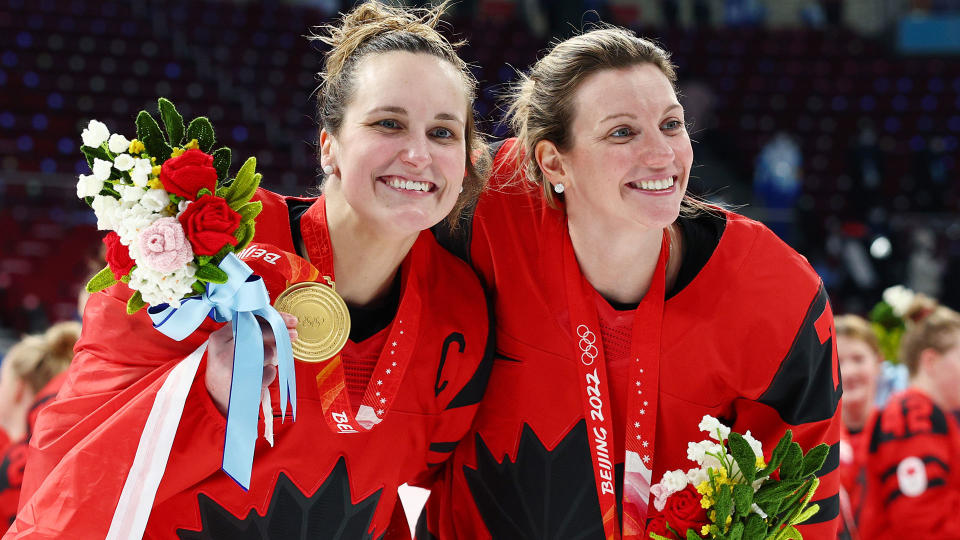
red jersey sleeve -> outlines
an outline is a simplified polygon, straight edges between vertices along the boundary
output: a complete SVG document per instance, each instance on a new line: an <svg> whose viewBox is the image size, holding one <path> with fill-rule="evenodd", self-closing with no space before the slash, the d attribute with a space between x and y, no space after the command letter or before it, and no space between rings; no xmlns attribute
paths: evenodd
<svg viewBox="0 0 960 540"><path fill-rule="evenodd" d="M829 445L830 451L819 473L820 485L811 503L819 504L819 511L799 528L805 538L835 538L839 520L839 442L842 423L838 413L841 393L835 346L832 314L825 289L820 285L796 333L789 351L763 393L756 399L739 399L734 402L735 419L732 430L742 433L749 429L756 438L761 441L766 452L771 452L786 429L791 429L794 439L806 452L821 443Z"/></svg>

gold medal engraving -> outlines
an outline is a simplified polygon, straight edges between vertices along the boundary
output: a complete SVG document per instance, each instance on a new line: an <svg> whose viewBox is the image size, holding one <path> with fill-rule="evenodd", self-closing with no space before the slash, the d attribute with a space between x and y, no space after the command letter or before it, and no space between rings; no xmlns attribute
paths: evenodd
<svg viewBox="0 0 960 540"><path fill-rule="evenodd" d="M345 345L349 335L351 323L348 309L344 301L334 290L332 282L330 286L314 282L301 282L293 285L281 293L274 302L274 307L279 311L289 313L297 317L298 323L297 327L298 339L292 343L294 356L298 359L309 362L322 362L335 356Z"/></svg>

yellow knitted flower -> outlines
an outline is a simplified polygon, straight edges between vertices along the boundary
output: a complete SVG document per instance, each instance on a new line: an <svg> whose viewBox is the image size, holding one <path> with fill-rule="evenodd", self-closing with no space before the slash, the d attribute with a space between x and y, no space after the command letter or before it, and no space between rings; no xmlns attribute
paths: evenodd
<svg viewBox="0 0 960 540"><path fill-rule="evenodd" d="M143 143L137 139L133 139L130 143L128 151L131 155L135 155L140 153L144 151L145 147Z"/></svg>
<svg viewBox="0 0 960 540"><path fill-rule="evenodd" d="M197 139L193 139L190 141L185 145L184 144L184 149L197 149L199 148L199 144Z"/></svg>
<svg viewBox="0 0 960 540"><path fill-rule="evenodd" d="M172 152L171 156L171 160L172 158L176 158L183 154L185 152L185 148L175 147Z"/></svg>

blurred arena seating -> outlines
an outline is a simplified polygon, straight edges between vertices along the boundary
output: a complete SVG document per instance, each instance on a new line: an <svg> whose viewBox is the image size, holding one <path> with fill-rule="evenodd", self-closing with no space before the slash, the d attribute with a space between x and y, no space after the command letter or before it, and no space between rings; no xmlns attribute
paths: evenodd
<svg viewBox="0 0 960 540"><path fill-rule="evenodd" d="M91 118L133 138L133 117L140 108L155 110L158 95L172 99L187 119L203 114L211 118L221 142L233 148L234 170L246 156L256 155L265 186L289 194L302 194L315 184L317 166L313 146L316 135L312 97L322 59L317 45L303 37L325 18L321 8L280 2L8 0L0 10L0 326L20 333L42 322L74 317L77 293L91 270L96 270L99 238L92 215L75 197L75 175L89 171L79 151L80 133ZM788 132L799 142L804 162L803 186L796 210L798 233L789 240L827 275L834 271L825 242L832 235L910 234L890 229L900 215L956 213L960 199L956 174L960 128L960 63L957 58L897 56L883 37L865 37L845 28L669 28L645 25L636 29L672 50L682 86L696 81L713 97L692 131L697 153L716 157L694 174L730 178L749 190L755 159L763 145L777 132ZM503 137L498 96L515 76L513 67L526 68L548 43L531 32L511 1L479 2L473 14L461 14L451 20L457 36L470 40L461 55L472 63L482 86L477 106L485 131ZM958 227L935 247L945 256L960 259L960 224L948 221L937 226ZM877 289L903 278L904 264L891 260L881 273ZM609 12L621 23L635 22L639 11L620 4ZM843 279L828 282L836 305L848 300ZM894 254L906 257L910 249L894 242ZM864 168L877 168L878 178Z"/></svg>

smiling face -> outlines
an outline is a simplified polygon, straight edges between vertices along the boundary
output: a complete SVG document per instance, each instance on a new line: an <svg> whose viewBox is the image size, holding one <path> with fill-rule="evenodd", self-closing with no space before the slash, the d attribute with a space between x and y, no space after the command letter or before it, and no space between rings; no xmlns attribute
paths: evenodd
<svg viewBox="0 0 960 540"><path fill-rule="evenodd" d="M845 416L850 415L849 409L867 409L872 406L876 392L877 383L881 370L882 358L864 341L855 337L840 334L837 339L838 360L842 377L844 398L843 405Z"/></svg>
<svg viewBox="0 0 960 540"><path fill-rule="evenodd" d="M684 124L683 110L668 79L658 67L648 62L626 68L602 70L587 77L575 93L570 149L560 149L560 167L541 166L548 182L564 182L567 213L573 221L583 215L587 220L597 216L635 223L651 229L663 229L677 218L688 182L693 156L692 146Z"/></svg>
<svg viewBox="0 0 960 540"><path fill-rule="evenodd" d="M321 132L321 159L323 164L334 166L334 173L324 191L338 190L355 213L378 228L406 235L426 229L440 222L453 208L461 189L466 164L465 149L465 128L468 102L464 78L449 62L431 55L398 51L367 56L357 67L352 98L346 107L343 122L337 135Z"/></svg>

